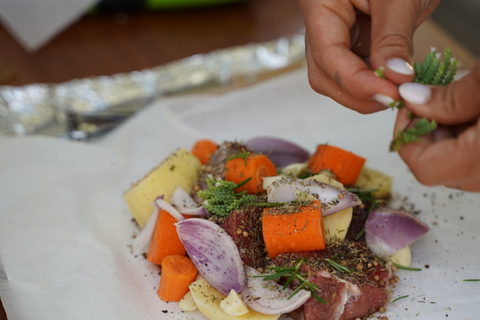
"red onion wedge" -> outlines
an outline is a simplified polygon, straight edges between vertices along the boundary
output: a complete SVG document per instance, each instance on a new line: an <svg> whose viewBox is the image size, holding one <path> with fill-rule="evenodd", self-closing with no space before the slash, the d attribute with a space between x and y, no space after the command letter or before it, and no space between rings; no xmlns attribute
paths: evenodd
<svg viewBox="0 0 480 320"><path fill-rule="evenodd" d="M365 232L366 242L370 250L375 254L382 258L387 258L421 238L430 229L427 225L411 214L403 210L399 210L386 207L380 207L370 212L365 224Z"/></svg>
<svg viewBox="0 0 480 320"><path fill-rule="evenodd" d="M209 215L203 206L199 207L197 203L190 195L190 194L180 187L177 187L174 191L170 200L171 204L182 214L190 215L195 216L203 216L208 217Z"/></svg>
<svg viewBox="0 0 480 320"><path fill-rule="evenodd" d="M143 228L140 232L135 238L132 243L132 252L135 254L141 254L147 247L153 235L159 215L160 209L158 205L156 205L156 199L163 199L163 196L160 196L155 199L154 204L154 211L150 216L147 222Z"/></svg>
<svg viewBox="0 0 480 320"><path fill-rule="evenodd" d="M267 189L268 197L268 202L290 202L296 200L296 196L295 193L297 190L310 193L320 200L322 204L322 215L327 216L348 208L361 204L361 201L356 194L334 187L328 184L319 182L314 180L290 179L282 179L284 180L273 181Z"/></svg>
<svg viewBox="0 0 480 320"><path fill-rule="evenodd" d="M216 289L227 296L232 288L239 293L243 288L245 284L245 274L239 251L232 238L219 226L215 223L206 219L196 218L192 218L176 223L178 236L184 245L189 256L197 268L199 273Z"/></svg>
<svg viewBox="0 0 480 320"><path fill-rule="evenodd" d="M286 140L278 138L263 136L248 139L245 143L246 147L247 147L255 152L259 152L265 154L277 167L284 167L292 163L304 162L310 159L310 153L305 149L296 144Z"/></svg>
<svg viewBox="0 0 480 320"><path fill-rule="evenodd" d="M253 277L261 274L255 269L245 265L245 270L247 277L247 283L245 287L241 292L243 300L248 307L255 311L265 314L282 314L290 312L302 306L311 296L311 292L303 289L298 292L289 299L288 298L294 290L288 288L282 289L284 287L271 280L265 282L263 277Z"/></svg>

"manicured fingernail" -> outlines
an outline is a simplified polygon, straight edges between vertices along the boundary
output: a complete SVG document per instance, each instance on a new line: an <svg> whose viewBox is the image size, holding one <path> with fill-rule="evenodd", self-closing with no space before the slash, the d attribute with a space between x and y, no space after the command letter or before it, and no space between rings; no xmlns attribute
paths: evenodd
<svg viewBox="0 0 480 320"><path fill-rule="evenodd" d="M392 106L391 105L395 100L392 98L386 95L382 94L375 94L373 97L373 99L382 104L388 107Z"/></svg>
<svg viewBox="0 0 480 320"><path fill-rule="evenodd" d="M402 59L398 58L393 58L386 61L386 67L395 72L400 74L407 75L413 75L414 73L414 69L409 63Z"/></svg>
<svg viewBox="0 0 480 320"><path fill-rule="evenodd" d="M412 83L405 83L399 86L399 92L401 97L405 100L413 104L417 104L422 105L429 101L431 94L431 88L425 85L411 82Z"/></svg>

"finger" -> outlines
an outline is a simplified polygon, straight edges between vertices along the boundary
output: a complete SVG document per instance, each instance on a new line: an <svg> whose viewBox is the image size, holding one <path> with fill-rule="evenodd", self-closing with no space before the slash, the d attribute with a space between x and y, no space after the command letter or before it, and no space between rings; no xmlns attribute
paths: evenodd
<svg viewBox="0 0 480 320"><path fill-rule="evenodd" d="M372 36L371 55L372 67L377 68L384 65L384 75L390 80L398 84L414 80L414 73L412 57L413 49L413 35L417 26L417 22L422 12L422 1L414 0L394 1L376 0L371 2L372 26Z"/></svg>
<svg viewBox="0 0 480 320"><path fill-rule="evenodd" d="M461 134L456 139L448 138L435 141L432 134L421 137L419 142L410 143L401 147L398 153L411 170L419 182L426 185L438 185L459 186L480 183L480 120L476 125L472 126ZM407 116L408 110L400 110L396 121L395 132L404 128L405 123L409 121Z"/></svg>
<svg viewBox="0 0 480 320"><path fill-rule="evenodd" d="M388 109L384 105L372 100L360 100L353 97L325 74L322 70L316 68L314 64L309 64L308 62L311 58L309 53L307 50L306 58L309 65L308 72L308 77L310 85L316 92L331 98L335 101L348 108L356 111L362 114L368 114Z"/></svg>
<svg viewBox="0 0 480 320"><path fill-rule="evenodd" d="M446 86L430 87L416 83L408 83L402 84L399 88L400 94L405 101L407 107L420 117L425 117L430 119L434 119L439 123L450 125L454 125L461 124L473 121L480 117L480 59L476 64L471 72L458 81L453 82Z"/></svg>
<svg viewBox="0 0 480 320"><path fill-rule="evenodd" d="M376 94L382 94L392 100L399 100L398 88L388 80L377 77L361 58L350 50L350 30L354 25L356 17L356 12L351 4L347 5L343 1L332 0L328 1L301 1L306 24L306 40L311 57L308 65L309 69L323 70L325 74L353 97L359 100L373 99Z"/></svg>

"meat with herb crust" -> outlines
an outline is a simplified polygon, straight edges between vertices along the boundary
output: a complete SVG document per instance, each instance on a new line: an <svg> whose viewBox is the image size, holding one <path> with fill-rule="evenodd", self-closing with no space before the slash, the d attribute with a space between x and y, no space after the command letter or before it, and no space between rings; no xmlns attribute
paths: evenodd
<svg viewBox="0 0 480 320"><path fill-rule="evenodd" d="M377 311L385 305L391 298L391 290L396 279L398 280L389 264L385 266L375 258L363 242L345 242L329 245L326 250L298 253L282 254L272 261L278 266L290 266L300 259L305 258L304 263L301 267L301 273L310 274L310 281L319 288L320 292L316 293L327 302L323 304L312 297L300 308L289 314L295 320L351 320L367 316Z"/></svg>
<svg viewBox="0 0 480 320"><path fill-rule="evenodd" d="M262 212L262 208L253 206L254 207L243 207L242 210L235 210L227 217L226 217L221 225L232 238L239 250L241 258L244 264L254 268L265 268L265 245L263 240L261 218Z"/></svg>

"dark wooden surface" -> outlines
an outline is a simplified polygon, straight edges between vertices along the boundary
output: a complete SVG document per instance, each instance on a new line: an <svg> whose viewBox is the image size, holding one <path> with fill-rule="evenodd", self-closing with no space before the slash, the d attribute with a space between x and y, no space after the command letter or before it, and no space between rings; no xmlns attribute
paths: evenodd
<svg viewBox="0 0 480 320"><path fill-rule="evenodd" d="M139 12L123 12L84 17L65 30L38 51L30 53L23 49L4 28L0 26L0 85L23 85L33 83L57 83L79 78L128 72L154 67L199 53L206 53L213 50L255 42L263 42L273 40L285 35L293 34L303 27L302 17L296 0L248 0L242 3L215 7L177 11ZM0 299L0 320L6 319Z"/></svg>
<svg viewBox="0 0 480 320"><path fill-rule="evenodd" d="M302 17L296 0L248 0L242 3L207 8L171 11L143 12L121 12L84 17L61 33L45 46L32 53L27 52L0 26L0 85L22 85L32 83L56 83L78 78L127 72L153 67L195 54L209 52L216 49L256 42L264 42L294 33L303 27Z"/></svg>

